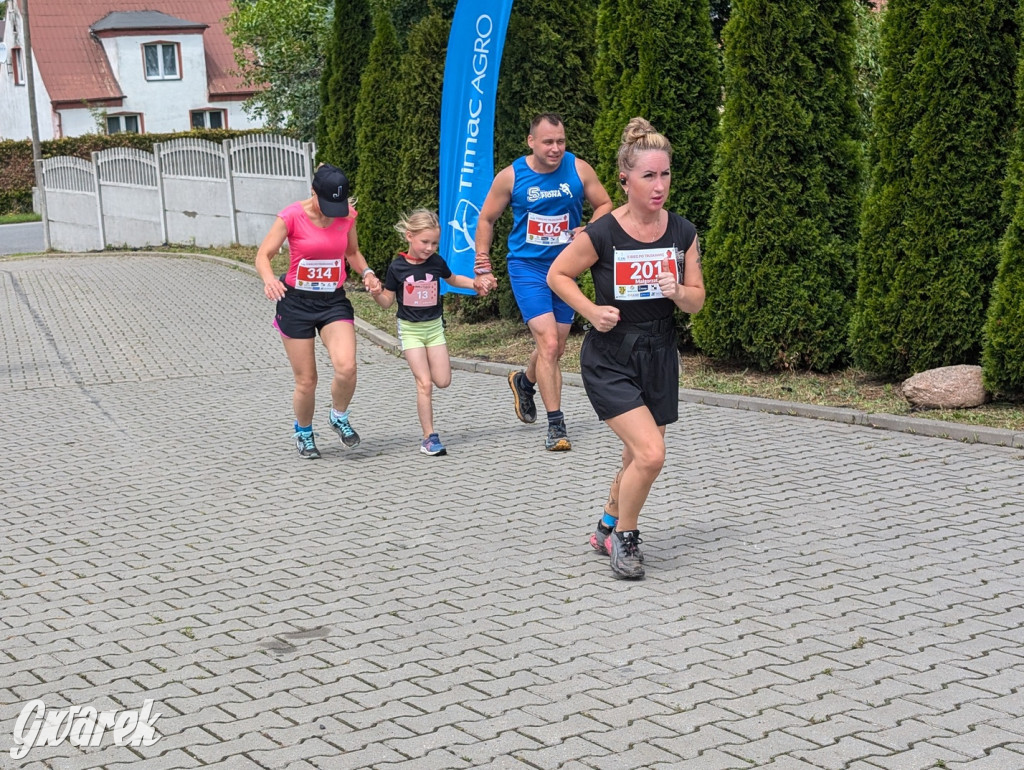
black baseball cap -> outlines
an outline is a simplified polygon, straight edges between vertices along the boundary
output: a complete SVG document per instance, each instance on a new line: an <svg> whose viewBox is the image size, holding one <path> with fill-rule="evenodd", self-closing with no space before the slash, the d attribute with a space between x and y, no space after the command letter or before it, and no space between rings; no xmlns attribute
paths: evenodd
<svg viewBox="0 0 1024 770"><path fill-rule="evenodd" d="M343 172L333 165L323 164L315 172L312 187L317 196L321 212L327 217L344 217L348 215L349 181Z"/></svg>

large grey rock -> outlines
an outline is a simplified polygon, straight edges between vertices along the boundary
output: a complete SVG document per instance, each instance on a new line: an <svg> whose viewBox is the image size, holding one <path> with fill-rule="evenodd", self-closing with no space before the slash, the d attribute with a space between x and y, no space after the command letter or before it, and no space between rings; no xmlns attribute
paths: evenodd
<svg viewBox="0 0 1024 770"><path fill-rule="evenodd" d="M989 399L982 382L982 370L980 366L964 365L957 365L937 368L918 373L905 380L902 385L902 394L913 408L950 409L978 407Z"/></svg>

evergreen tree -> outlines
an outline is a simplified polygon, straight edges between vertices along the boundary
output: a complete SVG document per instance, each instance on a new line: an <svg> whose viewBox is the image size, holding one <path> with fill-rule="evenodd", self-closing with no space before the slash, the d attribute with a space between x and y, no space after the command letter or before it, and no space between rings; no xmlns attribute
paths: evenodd
<svg viewBox="0 0 1024 770"><path fill-rule="evenodd" d="M444 18L440 11L434 10L412 26L406 38L395 95L399 111L400 132L402 139L401 167L397 185L400 205L403 210L421 206L437 211L439 204L439 160L438 143L445 58L451 21Z"/></svg>
<svg viewBox="0 0 1024 770"><path fill-rule="evenodd" d="M907 232L903 227L908 201L908 189L913 161L911 134L923 110L917 95L914 62L920 43L920 17L930 0L889 0L881 27L880 55L881 75L873 106L873 132L869 138L867 159L870 171L870 184L863 208L857 267L857 295L852 316L850 340L854 363L867 370L888 371L890 327L877 325L885 318L887 324L898 312L896 296L889 293L891 279L906 249Z"/></svg>
<svg viewBox="0 0 1024 770"><path fill-rule="evenodd" d="M1012 151L1003 199L1003 212L1010 222L1001 244L1001 258L989 305L984 333L982 362L985 387L991 392L1020 395L1024 392L1024 129L1024 46L1019 53L1016 86L1016 122ZM1018 26L1024 30L1024 2L1018 10Z"/></svg>
<svg viewBox="0 0 1024 770"><path fill-rule="evenodd" d="M361 73L366 62L373 33L368 0L334 0L333 30L320 83L321 110L317 124L317 159L338 166L354 181L358 170L358 158L356 144L355 112L359 94Z"/></svg>
<svg viewBox="0 0 1024 770"><path fill-rule="evenodd" d="M552 112L561 115L565 123L568 150L590 163L593 159L592 127L597 113L591 86L593 68L594 20L598 0L564 0L555 4L545 0L517 0L511 15L502 58L496 104L495 133L495 172L527 152L526 139L532 119L539 113ZM496 224L491 253L492 266L499 280L499 289L473 304L477 313L498 311L503 318L518 319L520 315L509 287L505 267L506 240L511 221L508 213Z"/></svg>
<svg viewBox="0 0 1024 770"><path fill-rule="evenodd" d="M358 165L353 192L358 198L358 233L361 250L371 267L380 275L384 275L384 270L403 242L393 227L401 214L400 193L396 184L401 166L401 137L398 106L394 91L399 74L396 33L388 8L380 7L373 14L374 36L370 46L368 60L361 79L361 87L355 113Z"/></svg>
<svg viewBox="0 0 1024 770"><path fill-rule="evenodd" d="M703 261L707 300L704 310L693 317L693 336L697 345L714 357L739 359L764 369L808 368L825 371L844 364L861 185L859 118L853 83L854 22L850 0L796 0L783 4L769 0L735 0L725 32L725 102L714 207Z"/></svg>
<svg viewBox="0 0 1024 770"><path fill-rule="evenodd" d="M1006 231L1007 218L1000 208L1003 174L1010 142L1017 29L1013 11L1004 0L948 0L944 2L908 1L904 19L900 0L892 0L883 29L883 58L894 45L898 50L917 39L905 77L896 84L911 106L889 104L897 121L895 132L886 135L881 113L876 114L877 159L880 167L864 217L857 309L851 329L854 357L860 367L896 378L939 366L978 362L989 291L997 270L999 237ZM897 25L889 22L895 16L901 28L918 21L910 41L893 43ZM904 148L885 147L899 139L907 141ZM899 207L896 212L884 210L890 204Z"/></svg>
<svg viewBox="0 0 1024 770"><path fill-rule="evenodd" d="M622 199L616 159L623 129L630 119L639 115L647 119L673 143L671 206L689 218L702 232L709 222L712 200L712 166L718 138L719 108L721 87L717 52L713 36L708 0L603 0L598 15L598 57L595 87L601 109L594 132L599 155L594 167L612 196Z"/></svg>

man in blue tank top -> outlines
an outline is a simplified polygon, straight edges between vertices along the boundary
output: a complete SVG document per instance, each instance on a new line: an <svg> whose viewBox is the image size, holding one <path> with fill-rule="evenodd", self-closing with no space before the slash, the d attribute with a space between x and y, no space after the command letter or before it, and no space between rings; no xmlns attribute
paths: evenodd
<svg viewBox="0 0 1024 770"><path fill-rule="evenodd" d="M552 262L581 227L583 201L587 201L593 209L592 222L612 210L612 201L591 166L567 151L563 121L558 115L547 113L534 118L526 141L531 151L497 173L479 214L475 235L476 258L475 271L488 291L496 286L489 260L495 222L510 205L513 212L513 225L508 240L507 269L514 297L536 343L525 370L509 373L508 380L515 397L516 414L521 421L532 424L536 419L535 393L538 388L547 413L548 429L544 447L552 452L572 449L560 407L562 380L559 364L574 317L574 310L549 289L546 278Z"/></svg>

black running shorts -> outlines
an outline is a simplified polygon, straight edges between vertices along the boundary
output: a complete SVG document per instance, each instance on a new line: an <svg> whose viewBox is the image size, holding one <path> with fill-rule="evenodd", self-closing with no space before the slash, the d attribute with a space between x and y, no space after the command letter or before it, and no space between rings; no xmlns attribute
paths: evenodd
<svg viewBox="0 0 1024 770"><path fill-rule="evenodd" d="M285 296L277 303L274 325L282 335L290 338L303 339L314 338L325 325L337 321L354 322L354 311L351 302L347 297L343 288L331 293L305 291L288 287Z"/></svg>
<svg viewBox="0 0 1024 770"><path fill-rule="evenodd" d="M645 405L659 427L678 421L679 359L674 328L656 333L635 333L629 336L616 327L611 333L601 333L591 329L586 335L580 353L581 373L586 393L599 419L606 420Z"/></svg>

